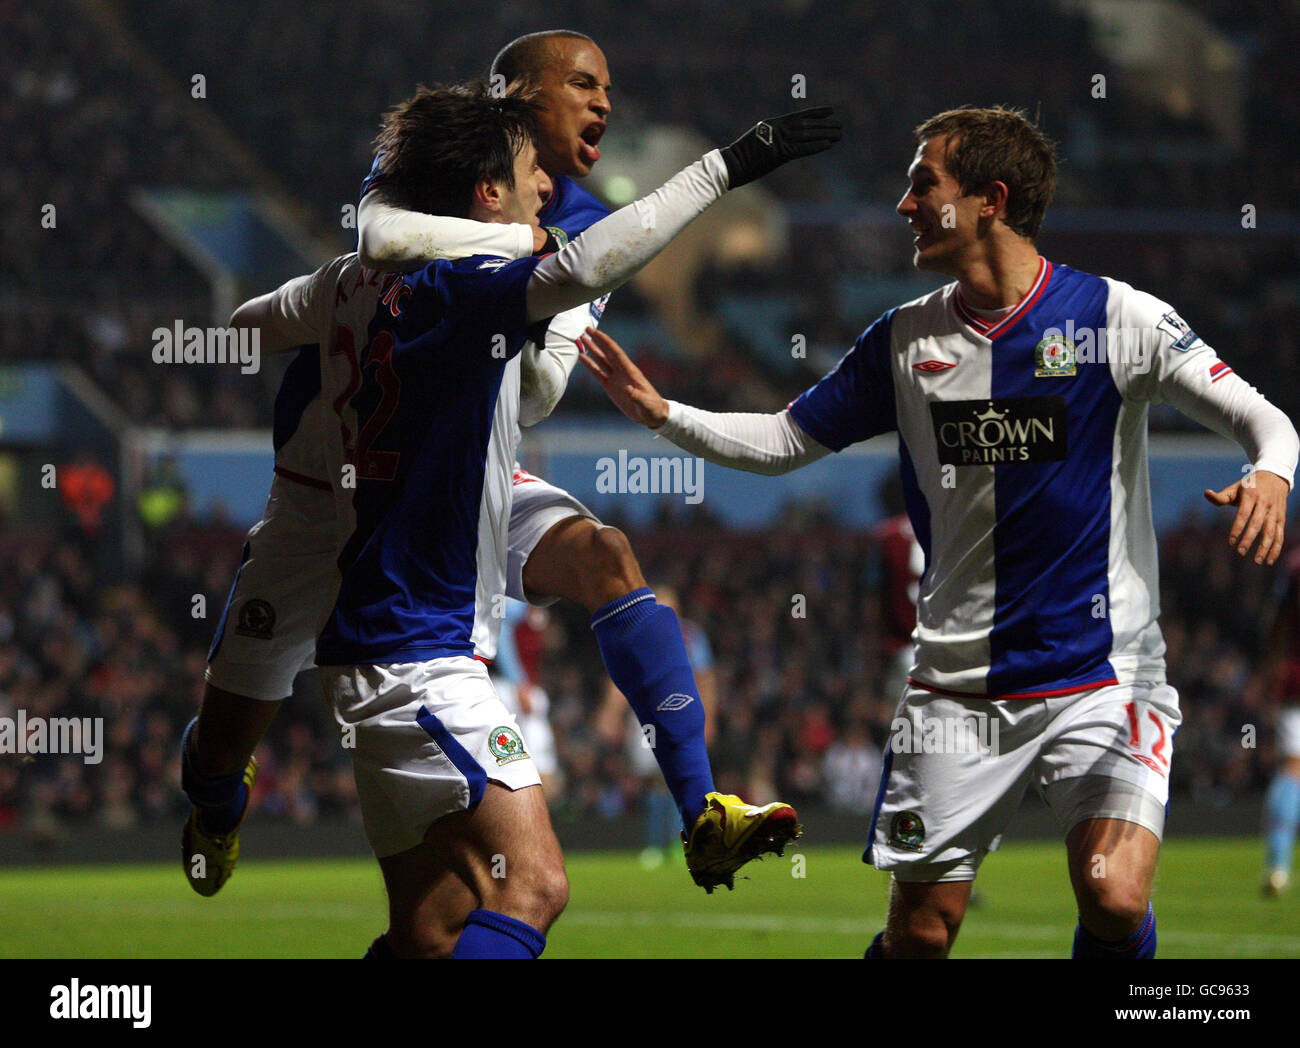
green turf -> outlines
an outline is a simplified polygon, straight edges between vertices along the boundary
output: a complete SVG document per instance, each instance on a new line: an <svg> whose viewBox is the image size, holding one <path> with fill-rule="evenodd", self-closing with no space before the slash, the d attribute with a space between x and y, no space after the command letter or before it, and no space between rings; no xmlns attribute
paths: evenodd
<svg viewBox="0 0 1300 1048"><path fill-rule="evenodd" d="M250 856L218 897L202 900L185 885L179 867L150 865L0 870L0 957L357 957L385 923L383 889L377 866L369 861L260 862ZM643 870L634 854L606 853L570 854L571 903L549 938L547 957L857 957L883 922L888 878L862 865L854 848L806 848L757 865L732 893L721 890L710 897L690 884L682 866ZM1270 901L1258 893L1261 846L1255 839L1185 839L1165 844L1155 894L1162 957L1300 957L1300 892ZM1059 844L1010 844L986 861L978 883L979 904L968 913L954 957L1067 957L1075 920Z"/></svg>

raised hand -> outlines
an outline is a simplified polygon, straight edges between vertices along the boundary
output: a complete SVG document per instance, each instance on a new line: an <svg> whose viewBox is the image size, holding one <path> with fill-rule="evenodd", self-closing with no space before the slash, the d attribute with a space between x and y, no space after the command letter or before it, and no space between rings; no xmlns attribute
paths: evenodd
<svg viewBox="0 0 1300 1048"><path fill-rule="evenodd" d="M839 140L842 134L842 126L830 106L810 108L761 121L730 145L720 150L729 172L729 189L735 189L767 174L788 161L822 152Z"/></svg>
<svg viewBox="0 0 1300 1048"><path fill-rule="evenodd" d="M613 338L604 333L589 327L579 341L581 361L600 383L609 397L630 420L653 429L662 426L668 416L668 405Z"/></svg>

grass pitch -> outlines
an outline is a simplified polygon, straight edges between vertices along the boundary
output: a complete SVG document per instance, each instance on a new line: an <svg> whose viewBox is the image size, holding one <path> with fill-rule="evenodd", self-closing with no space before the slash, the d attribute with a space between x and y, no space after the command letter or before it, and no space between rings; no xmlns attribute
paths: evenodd
<svg viewBox="0 0 1300 1048"><path fill-rule="evenodd" d="M258 862L254 837L237 874L215 899L201 899L185 884L179 865L0 869L0 956L11 958L359 957L386 922L382 882L377 865L370 860ZM722 889L710 897L693 886L678 860L648 871L629 853L573 853L568 858L571 904L549 936L547 958L857 958L884 921L889 878L861 864L857 848L789 849L785 857L754 864L731 894ZM1259 892L1261 846L1255 838L1166 841L1154 893L1162 958L1300 957L1300 889L1280 899L1264 899ZM978 903L968 914L953 957L1068 958L1075 919L1061 844L1011 843L987 859L977 883Z"/></svg>

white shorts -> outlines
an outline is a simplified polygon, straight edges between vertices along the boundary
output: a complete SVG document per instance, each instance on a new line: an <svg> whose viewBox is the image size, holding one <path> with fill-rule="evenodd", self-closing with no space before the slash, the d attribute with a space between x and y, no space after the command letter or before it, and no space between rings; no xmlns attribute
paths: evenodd
<svg viewBox="0 0 1300 1048"><path fill-rule="evenodd" d="M377 858L401 853L421 843L436 820L479 804L489 780L513 790L540 785L539 775L516 722L495 693L485 665L465 655L416 663L322 667L321 686L342 732L344 746L351 754L366 834Z"/></svg>
<svg viewBox="0 0 1300 1048"><path fill-rule="evenodd" d="M275 475L263 518L249 531L243 557L216 631L205 676L209 684L228 692L265 701L277 701L290 696L295 675L314 664L316 638L334 604L339 584L333 494Z"/></svg>
<svg viewBox="0 0 1300 1048"><path fill-rule="evenodd" d="M1135 683L1038 700L958 699L908 685L895 715L864 859L878 868L892 870L898 880L924 882L973 880L983 858L1000 844L1003 831L1017 811L1031 781L1052 810L1063 833L1087 818L1109 818L1137 823L1162 838L1173 736L1181 720L1177 692L1167 684Z"/></svg>
<svg viewBox="0 0 1300 1048"><path fill-rule="evenodd" d="M264 701L278 701L290 696L295 676L314 665L316 639L333 607L339 586L334 494L275 475L263 519L253 526L209 655L205 679L218 689ZM598 520L587 508L566 492L516 467L508 539L507 595L525 602L522 577L525 562L543 536L559 521L576 515ZM535 599L539 607L553 604L558 597Z"/></svg>
<svg viewBox="0 0 1300 1048"><path fill-rule="evenodd" d="M598 518L578 500L563 490L526 472L515 463L513 497L508 532L508 553L506 594L513 599L543 607L555 604L557 597L530 597L525 594L522 575L527 560L544 535L556 524L569 517L580 516L599 523Z"/></svg>
<svg viewBox="0 0 1300 1048"><path fill-rule="evenodd" d="M530 712L525 713L519 708L517 687L508 680L493 678L493 686L506 709L515 717L521 732L528 741L529 751L540 775L553 775L559 768L554 735L549 719L549 696L544 689L534 686L531 692L532 704Z"/></svg>
<svg viewBox="0 0 1300 1048"><path fill-rule="evenodd" d="M1300 706L1283 706L1279 712L1277 722L1277 736L1278 756L1283 759L1300 758Z"/></svg>

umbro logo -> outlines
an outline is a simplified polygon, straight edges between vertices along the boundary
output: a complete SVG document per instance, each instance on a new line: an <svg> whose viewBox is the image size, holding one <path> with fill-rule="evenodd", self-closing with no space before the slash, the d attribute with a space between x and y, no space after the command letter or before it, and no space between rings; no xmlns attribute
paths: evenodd
<svg viewBox="0 0 1300 1048"><path fill-rule="evenodd" d="M929 359L913 365L914 370L930 373L935 373L945 371L956 366L954 362L948 362L935 359Z"/></svg>
<svg viewBox="0 0 1300 1048"><path fill-rule="evenodd" d="M681 709L690 704L694 700L692 696L679 693L674 693L661 702L656 708L656 711L667 712L671 712Z"/></svg>

